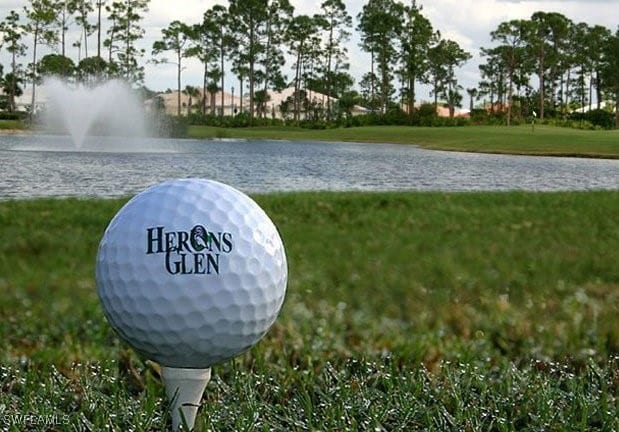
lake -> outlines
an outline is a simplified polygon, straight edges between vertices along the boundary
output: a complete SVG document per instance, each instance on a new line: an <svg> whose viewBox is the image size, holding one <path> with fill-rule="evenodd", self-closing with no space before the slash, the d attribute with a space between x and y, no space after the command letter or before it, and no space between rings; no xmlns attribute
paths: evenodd
<svg viewBox="0 0 619 432"><path fill-rule="evenodd" d="M0 137L0 199L42 197L112 197L132 195L153 184L172 178L199 177L222 181L248 193L319 190L345 191L382 191L405 190L460 191L525 190L536 191L619 189L619 160L612 160L498 155L433 151L407 145L257 140L197 140L92 138L79 150L74 149L65 136L4 135Z"/></svg>

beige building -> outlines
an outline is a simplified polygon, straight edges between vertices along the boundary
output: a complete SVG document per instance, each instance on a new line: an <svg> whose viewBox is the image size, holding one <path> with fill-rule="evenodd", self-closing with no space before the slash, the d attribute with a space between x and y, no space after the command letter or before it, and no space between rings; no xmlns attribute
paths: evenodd
<svg viewBox="0 0 619 432"><path fill-rule="evenodd" d="M23 88L23 94L15 98L16 111L28 112L32 103L32 85L30 84ZM35 113L38 112L46 107L49 99L45 86L40 85L36 87L35 94Z"/></svg>
<svg viewBox="0 0 619 432"><path fill-rule="evenodd" d="M278 92L269 92L269 98L264 109L266 117L280 119L284 117L280 108L282 103L292 97L294 93L294 88L290 87ZM249 99L246 93L242 99L237 95L233 95L223 91L223 111L226 116L237 114L242 111L249 112ZM196 96L190 96L181 92L181 115L185 116L192 112L201 112L203 100L201 88ZM178 92L172 92L168 93L162 93L157 96L161 99L165 108L165 112L170 115L177 115L178 109ZM218 92L214 94L206 92L206 112L220 114L222 102L222 92ZM333 104L337 103L337 99L317 92L306 91L307 98L312 102L320 104L326 107L329 102ZM353 115L365 114L368 110L360 106L355 106L352 111ZM156 101L152 99L147 103L151 110ZM258 113L258 106L254 108ZM303 112L300 116L304 117Z"/></svg>
<svg viewBox="0 0 619 432"><path fill-rule="evenodd" d="M198 113L202 111L202 107L204 102L207 113L220 113L222 101L222 92L212 93L206 92L206 100L203 99L201 89L199 89L197 95L191 95L181 92L180 98L181 104L181 115L185 116L191 113ZM162 101L166 114L171 115L177 115L178 111L178 92L172 92L158 94L157 97ZM224 115L231 115L235 110L238 112L241 105L241 99L227 92L223 92L223 97ZM147 109L152 110L157 102L154 98L147 102Z"/></svg>

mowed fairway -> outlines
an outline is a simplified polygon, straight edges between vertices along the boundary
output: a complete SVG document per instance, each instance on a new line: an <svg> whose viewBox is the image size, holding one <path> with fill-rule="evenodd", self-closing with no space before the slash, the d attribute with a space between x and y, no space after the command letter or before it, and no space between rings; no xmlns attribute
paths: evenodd
<svg viewBox="0 0 619 432"><path fill-rule="evenodd" d="M229 129L201 126L190 126L188 135L193 138L234 138L257 139L311 140L413 144L426 148L435 149L494 153L619 158L619 130L603 131L591 131L545 126L536 126L534 132L530 125L513 127L487 126L451 127L374 126L317 130L287 127L265 127Z"/></svg>
<svg viewBox="0 0 619 432"><path fill-rule="evenodd" d="M254 196L279 227L288 252L290 277L287 298L280 318L262 343L233 362L215 367L198 419L196 431L339 431L588 430L613 431L619 429L619 221L619 191L579 193L305 193ZM169 427L166 401L156 365L142 359L120 342L105 320L95 292L94 264L98 240L123 200L66 200L0 201L0 430L50 430L44 425L10 426L16 415L56 415L63 421L51 430L159 431Z"/></svg>

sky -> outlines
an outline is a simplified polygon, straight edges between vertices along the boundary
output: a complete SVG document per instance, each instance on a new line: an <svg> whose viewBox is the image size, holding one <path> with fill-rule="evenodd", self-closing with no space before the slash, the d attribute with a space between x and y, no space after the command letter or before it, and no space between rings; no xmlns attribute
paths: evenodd
<svg viewBox="0 0 619 432"><path fill-rule="evenodd" d="M514 19L528 19L535 11L560 12L575 22L585 22L590 25L600 24L616 32L619 24L619 0L417 0L417 4L422 6L422 12L431 22L434 28L440 31L443 38L449 38L459 43L462 48L474 56L457 74L459 82L464 88L476 87L480 79L478 66L482 61L479 54L480 47L491 47L490 33L502 22ZM160 38L162 29L175 19L190 24L199 22L204 11L216 4L228 4L224 1L202 0L151 0L149 10L143 24L146 34L140 45L148 52L142 61L146 69L145 85L149 88L159 91L176 87L176 66L148 63L153 42ZM353 36L347 45L349 51L350 71L358 83L363 74L369 71L369 55L358 48L359 40L357 36ZM184 85L201 86L202 68L198 61L186 59L182 79ZM306 0L291 0L297 14L313 14L318 12L317 2ZM24 0L0 0L0 19L4 19L10 10L20 10L29 2ZM367 0L344 0L356 27L356 17ZM419 94L421 99L430 100L429 88L420 85ZM3 50L0 54L0 63L8 69L9 57ZM285 74L290 78L293 74L291 61L285 67ZM239 84L229 75L225 86ZM76 48L68 48L70 57L77 58ZM96 42L94 37L89 42L92 48ZM23 62L28 62L26 57Z"/></svg>

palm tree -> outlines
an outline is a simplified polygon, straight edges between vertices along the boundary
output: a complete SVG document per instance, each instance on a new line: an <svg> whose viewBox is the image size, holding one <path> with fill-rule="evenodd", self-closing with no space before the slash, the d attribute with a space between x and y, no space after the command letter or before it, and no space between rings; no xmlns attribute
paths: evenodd
<svg viewBox="0 0 619 432"><path fill-rule="evenodd" d="M191 114L191 110L193 105L193 98L198 98L200 97L200 93L198 88L194 86L188 85L187 85L183 91L182 93L189 97L188 103L187 106L187 115Z"/></svg>
<svg viewBox="0 0 619 432"><path fill-rule="evenodd" d="M271 98L268 92L264 90L259 90L255 92L256 109L258 117L266 118L267 107L267 103L271 100Z"/></svg>
<svg viewBox="0 0 619 432"><path fill-rule="evenodd" d="M216 112L216 95L219 90L219 88L216 81L211 81L207 86L207 91L210 96L210 108L211 114L215 114ZM206 98L206 94L204 97Z"/></svg>
<svg viewBox="0 0 619 432"><path fill-rule="evenodd" d="M23 95L23 90L20 85L23 84L23 79L19 76L12 73L7 73L0 81L0 85L7 96L8 94L8 111L13 113L16 109L15 98Z"/></svg>
<svg viewBox="0 0 619 432"><path fill-rule="evenodd" d="M469 110L472 114L472 112L474 108L474 100L476 97L478 93L477 89L475 88L468 88L466 91L470 98L470 103Z"/></svg>

